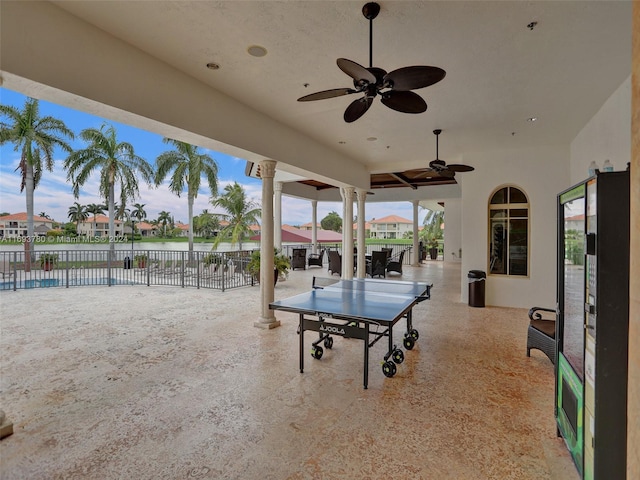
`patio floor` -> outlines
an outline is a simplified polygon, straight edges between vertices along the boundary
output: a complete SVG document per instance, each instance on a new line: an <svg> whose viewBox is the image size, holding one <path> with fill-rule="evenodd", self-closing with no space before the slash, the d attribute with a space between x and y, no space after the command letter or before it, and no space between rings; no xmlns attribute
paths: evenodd
<svg viewBox="0 0 640 480"><path fill-rule="evenodd" d="M402 280L426 280L433 283L432 298L414 308L414 324L421 336L394 378L384 378L379 363L385 352L385 341L376 343L370 353L369 389L362 389L362 344L359 340L336 338L333 348L318 361L306 356L304 374L298 371L297 314L275 312L283 326L269 331L252 327L260 311L259 286L226 291L137 286L46 288L0 293L1 335L1 407L14 424L14 434L0 441L0 475L1 479L52 478L112 479L388 479L579 479L563 441L557 438L553 415L554 376L551 362L538 350L526 358L527 309L472 308L460 302L460 265L432 261L419 267L405 267ZM276 298L284 298L310 289L312 276L329 276L325 268L291 272L287 281L277 283ZM304 337L310 346L315 334Z"/></svg>

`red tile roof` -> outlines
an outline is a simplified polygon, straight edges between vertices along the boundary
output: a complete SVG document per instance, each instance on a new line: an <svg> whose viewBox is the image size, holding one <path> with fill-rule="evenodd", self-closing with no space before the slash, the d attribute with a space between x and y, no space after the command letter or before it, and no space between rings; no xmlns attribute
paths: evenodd
<svg viewBox="0 0 640 480"><path fill-rule="evenodd" d="M108 223L109 221L109 217L105 215L101 214L97 214L95 218L95 223ZM94 218L93 214L89 214L89 215L85 221L79 223L84 223L93 224L94 222ZM122 220L115 219L115 223L118 224L122 223Z"/></svg>
<svg viewBox="0 0 640 480"><path fill-rule="evenodd" d="M402 217L395 215L391 215L370 221L370 223L380 224L383 223L407 223L412 224L413 222L412 221Z"/></svg>
<svg viewBox="0 0 640 480"><path fill-rule="evenodd" d="M12 214L0 217L0 221L27 221L27 212L20 212L18 213ZM50 219L43 217L37 215L33 215L34 221L43 222L52 222L55 221Z"/></svg>

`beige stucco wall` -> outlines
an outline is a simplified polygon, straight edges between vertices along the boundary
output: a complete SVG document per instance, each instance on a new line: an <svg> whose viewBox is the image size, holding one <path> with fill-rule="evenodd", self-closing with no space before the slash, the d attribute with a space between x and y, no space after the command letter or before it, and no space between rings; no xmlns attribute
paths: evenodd
<svg viewBox="0 0 640 480"><path fill-rule="evenodd" d="M630 127L631 111L631 77L629 76L609 98L589 122L577 135L571 145L570 174L570 181L572 185L577 183L588 177L588 168L591 161L595 161L601 169L605 160L609 159L617 171L626 169L631 153L631 131Z"/></svg>
<svg viewBox="0 0 640 480"><path fill-rule="evenodd" d="M632 119L631 123L632 141L631 192L631 241L630 312L629 375L628 406L628 450L627 479L640 479L640 1L635 0L634 4L633 19L633 50L632 73Z"/></svg>
<svg viewBox="0 0 640 480"><path fill-rule="evenodd" d="M569 146L540 146L526 149L508 149L496 151L474 152L465 156L462 163L479 166L473 173L473 181L465 182L462 194L462 252L461 301L467 303L468 291L467 272L473 269L488 271L488 203L490 195L500 186L514 185L526 192L530 203L530 265L528 277L512 277L489 275L486 281L486 304L494 306L525 307L555 305L556 251L556 195L569 185Z"/></svg>

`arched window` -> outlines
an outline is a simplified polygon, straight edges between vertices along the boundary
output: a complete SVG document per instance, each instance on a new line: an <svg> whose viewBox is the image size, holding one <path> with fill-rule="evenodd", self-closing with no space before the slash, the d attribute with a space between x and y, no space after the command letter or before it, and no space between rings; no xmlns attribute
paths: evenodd
<svg viewBox="0 0 640 480"><path fill-rule="evenodd" d="M529 242L529 203L526 194L520 189L514 186L505 186L500 188L491 195L489 205L489 273L496 275L528 276Z"/></svg>

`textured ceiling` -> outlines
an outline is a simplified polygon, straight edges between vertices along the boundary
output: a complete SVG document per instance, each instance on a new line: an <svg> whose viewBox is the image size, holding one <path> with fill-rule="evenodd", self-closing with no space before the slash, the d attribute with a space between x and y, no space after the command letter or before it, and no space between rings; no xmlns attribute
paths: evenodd
<svg viewBox="0 0 640 480"><path fill-rule="evenodd" d="M434 65L448 72L440 83L417 91L430 106L425 113L414 115L395 112L382 105L378 99L361 119L349 125L342 120L343 112L356 95L305 103L295 101L298 97L320 90L352 86L351 79L336 66L336 59L342 57L369 66L369 23L360 12L365 2L339 1L170 1L91 2L59 1L54 4L245 104L363 163L372 173L393 172L425 167L435 156L434 128L443 129L438 156L450 163L463 162L466 152L545 145L568 145L581 128L631 72L631 2L431 1L384 1L373 25L373 64L388 71L408 65ZM246 53L250 45L261 45L269 52L259 59ZM210 61L221 65L216 71L205 68ZM537 21L533 30L526 26Z"/></svg>

